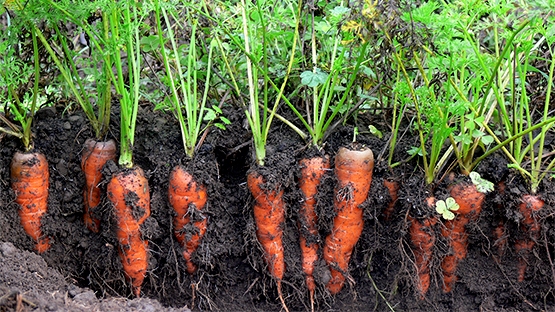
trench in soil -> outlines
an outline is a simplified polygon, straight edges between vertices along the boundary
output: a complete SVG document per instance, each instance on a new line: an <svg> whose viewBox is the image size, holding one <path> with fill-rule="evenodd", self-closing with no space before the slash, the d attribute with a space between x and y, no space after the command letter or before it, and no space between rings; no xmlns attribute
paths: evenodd
<svg viewBox="0 0 555 312"><path fill-rule="evenodd" d="M423 209L424 199L432 193L439 199L446 198L445 181L431 191L424 184L418 162L408 163L393 170L388 169L383 158L387 153L387 134L381 139L359 134L358 141L372 148L377 159L369 198L364 205L364 230L351 258L348 282L340 294L333 296L326 292L324 282L329 272L323 260L318 263L315 274L317 285L315 308L320 311L394 310L399 311L448 311L555 310L553 265L555 236L553 225L553 184L548 179L540 188L547 207L537 215L541 225L541 234L530 256L525 282L517 282L517 255L514 249L515 241L523 237L520 225L522 217L516 209L520 196L526 193L524 181L507 170L502 157L492 157L476 169L484 177L496 183L503 180L507 183L506 193L488 193L480 218L468 225L468 254L457 269L458 280L452 293L442 293L441 258L449 252L446 240L441 239L441 222L434 230L438 237L431 262L431 285L425 300L420 300L415 288L415 267L408 233L409 223L407 216ZM244 126L243 114L231 110L226 113L232 123L227 130L212 129L194 161L185 160L178 125L171 115L142 106L139 114L134 159L136 164L143 168L149 181L151 198L151 216L142 229L150 248L149 268L142 290L142 296L158 300L167 307L193 306L197 309L276 311L281 309L274 281L269 275L256 239L251 205L252 200L246 186L246 175L253 162L250 137ZM53 238L52 249L41 255L49 266L62 273L70 283L92 289L98 298L118 297L133 298L122 271L114 232L115 222L105 198L97 215L101 220L101 233L89 232L83 224L82 188L85 181L80 168L82 145L91 134L87 119L81 113L68 113L52 107L39 110L34 130L35 148L46 155L50 170L49 212L43 218L43 232ZM285 301L291 311L311 310L301 266L297 214L300 198L297 183L299 172L297 163L301 156L311 153L297 135L276 121L270 135L265 175L271 185L279 185L284 189L287 208L284 235L286 270L283 286ZM208 217L208 230L194 258L200 269L193 275L187 274L180 247L172 233L172 213L167 200L168 179L171 169L179 163L192 170L207 187L209 200L205 212ZM10 188L9 166L12 155L22 147L15 138L2 138L0 153L0 241L7 241L24 250L33 251L33 243L20 226L13 192ZM334 214L332 205L335 180L331 174L325 178L318 197L319 229L321 242L329 234ZM326 143L326 153L333 156L339 147L348 144L352 138L352 125L335 130ZM393 179L400 183L399 199L391 218L385 221L382 213L390 199L383 179ZM499 243L493 233L501 221L506 227L507 244L500 259ZM401 139L396 158L401 160L416 138L407 136ZM360 114L361 130L366 122L387 130L381 120L369 114ZM112 129L119 129L118 116L112 116ZM119 139L119 133L115 130L108 137Z"/></svg>

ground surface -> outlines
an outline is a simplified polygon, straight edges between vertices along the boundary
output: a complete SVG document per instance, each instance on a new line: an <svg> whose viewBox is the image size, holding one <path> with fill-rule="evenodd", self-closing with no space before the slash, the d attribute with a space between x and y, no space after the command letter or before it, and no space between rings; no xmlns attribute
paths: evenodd
<svg viewBox="0 0 555 312"><path fill-rule="evenodd" d="M143 230L150 247L149 270L143 286L142 299L133 299L118 256L113 217L105 199L98 215L102 221L102 231L98 234L87 231L82 222L82 190L84 178L80 170L80 156L82 145L91 132L86 119L80 114L53 108L42 109L37 115L35 130L35 148L45 154L50 166L49 212L43 219L43 231L54 240L51 250L39 256L34 253L32 242L21 228L13 193L10 188L9 167L11 156L22 147L16 139L4 137L0 143L0 311L22 310L119 311L150 311L171 310L280 311L275 284L269 276L255 235L250 196L246 188L246 175L251 165L251 143L241 113L226 112L232 123L225 132L215 128L207 137L195 162L184 160L178 126L171 115L143 106L139 115L134 160L145 170L150 186L152 214ZM514 210L519 196L526 191L522 180L507 173L503 162L496 158L482 164L478 170L491 181L505 180L508 188L504 195L489 194L481 216L468 226L469 240L468 257L460 263L457 273L459 278L453 293L443 294L440 264L442 256L449 252L446 242L439 238L434 248L431 286L425 300L419 300L414 287L415 269L408 234L409 223L407 216L422 208L424 199L432 191L438 199L445 198L444 184L428 191L416 163L408 163L391 172L381 159L387 154L387 133L382 140L362 133L357 140L371 147L377 159L370 198L365 205L365 228L350 262L350 281L339 295L331 297L322 283L329 273L323 260L316 269L317 290L315 308L319 311L516 311L555 310L553 265L555 236L553 226L553 199L545 194L546 209L538 215L542 224L541 235L530 257L526 279L523 283L516 282L516 256L513 246L516 239L522 235L519 224L522 217ZM270 186L282 185L288 205L287 220L283 227L287 270L284 279L285 301L291 311L308 311L310 306L301 268L296 214L300 200L296 184L298 173L297 161L302 155L310 154L296 135L277 121L270 135L267 168L264 172ZM205 212L209 219L208 231L194 259L200 270L191 276L186 273L179 246L172 233L172 214L167 201L168 175L176 164L181 164L194 171L207 186L210 201ZM322 187L318 206L321 241L329 233L334 212L332 207L334 178L328 174ZM386 221L382 214L390 199L382 181L387 178L401 182L400 198L390 219ZM340 127L327 139L326 152L332 156L340 146L349 144L352 138L352 127ZM493 231L501 220L506 224L508 243L498 263L493 259L499 253ZM370 123L386 131L386 126L368 113L359 115L360 130ZM406 157L406 147L416 144L406 135L399 146L398 161ZM118 116L112 116L112 129L119 129ZM554 190L548 180L540 191ZM120 134L115 130L107 136L118 139ZM440 223L435 230L440 238Z"/></svg>

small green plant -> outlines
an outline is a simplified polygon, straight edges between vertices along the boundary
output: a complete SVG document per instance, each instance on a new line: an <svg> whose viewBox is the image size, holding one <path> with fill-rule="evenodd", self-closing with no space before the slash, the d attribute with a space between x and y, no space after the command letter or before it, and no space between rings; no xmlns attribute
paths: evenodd
<svg viewBox="0 0 555 312"><path fill-rule="evenodd" d="M170 20L169 15L175 15L177 8L173 5L155 1L156 23L158 35L158 45L166 72L170 90L169 100L179 122L186 154L191 160L199 144L203 143L199 139L200 134L213 124L218 127L225 129L225 125L231 122L221 115L222 111L218 106L207 107L208 95L209 91L214 48L217 47L217 38L212 39L209 45L208 57L204 85L204 90L202 94L198 94L200 70L199 66L200 62L197 50L197 23L191 14L187 12L188 20L192 20L192 28L185 66L181 64L181 49L177 44L172 26L167 26L164 34L161 24L181 26L176 22L172 24ZM166 41L169 41L171 48L166 52ZM171 10L168 14L167 9Z"/></svg>
<svg viewBox="0 0 555 312"><path fill-rule="evenodd" d="M38 43L37 35L34 25L29 22L25 15L20 10L21 15L17 25L8 25L6 30L0 36L0 56L2 56L2 60L0 60L0 89L5 92L2 97L7 105L9 110L13 115L15 120L21 127L15 126L5 115L0 113L0 120L8 127L0 127L0 132L15 136L21 139L26 152L33 149L32 134L31 129L34 115L39 106L40 91L39 82L41 73L40 69ZM29 32L31 36L32 47L31 66L20 60L16 52L18 43L12 39L17 37L20 32ZM17 90L31 79L33 77L32 90L24 90L24 95L21 99ZM22 9L19 5L15 8Z"/></svg>
<svg viewBox="0 0 555 312"><path fill-rule="evenodd" d="M317 34L322 37L320 41L324 41L329 38L329 30L338 26L340 21L349 10L341 6L337 6L330 11L330 21L324 20L319 23L327 22L326 33L322 33L320 25L315 22L314 11L311 12L311 59L313 66L312 70L305 70L300 74L301 84L308 88L306 99L310 99L310 104L306 105L307 110L306 115L301 114L299 110L290 102L286 102L297 117L305 127L309 134L308 136L311 140L310 145L322 150L323 141L327 135L331 125L338 114L347 112L349 100L353 92L354 83L364 60L368 42L363 43L357 46L353 45L351 51L348 46L342 43L344 38L339 31L334 36L333 46L330 53L317 53L318 44L325 44L317 42ZM356 56L354 67L350 67L346 55L350 53ZM329 62L319 67L318 60L329 58ZM328 67L329 73L324 71L322 67ZM345 86L341 85L344 80L348 81Z"/></svg>
<svg viewBox="0 0 555 312"><path fill-rule="evenodd" d="M482 178L479 173L472 171L469 175L473 184L474 184L479 192L484 193L492 192L494 189L494 187L493 183L487 180Z"/></svg>
<svg viewBox="0 0 555 312"><path fill-rule="evenodd" d="M242 47L246 55L246 68L248 87L248 93L249 105L245 112L252 133L255 152L255 158L258 165L263 166L266 155L266 143L271 124L283 95L293 64L294 60L299 24L295 22L295 31L289 61L283 81L276 96L273 106L270 106L270 84L275 86L268 76L269 72L266 19L263 8L267 3L262 1L258 1L253 11L259 18L261 25L261 39L253 35L259 32L254 31L257 27L247 16L247 11L251 10L244 0L241 0L241 10L243 33L243 43ZM259 74L262 81L262 88L258 87L259 79ZM259 100L262 104L262 111L259 104Z"/></svg>
<svg viewBox="0 0 555 312"><path fill-rule="evenodd" d="M452 212L458 210L459 206L456 202L454 198L450 197L448 197L445 201L443 200L438 200L436 203L436 212L440 214L446 220L452 220L455 218L455 214Z"/></svg>

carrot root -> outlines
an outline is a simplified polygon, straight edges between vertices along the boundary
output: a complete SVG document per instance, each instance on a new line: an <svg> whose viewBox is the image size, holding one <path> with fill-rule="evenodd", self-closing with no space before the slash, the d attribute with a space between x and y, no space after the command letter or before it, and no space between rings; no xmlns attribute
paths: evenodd
<svg viewBox="0 0 555 312"><path fill-rule="evenodd" d="M105 142L98 142L92 139L87 139L84 145L84 149L82 154L81 165L82 170L85 175L84 200L84 222L88 229L93 232L98 233L100 229L100 220L93 215L93 211L97 208L101 200L101 191L98 185L102 180L102 169L108 160L116 160L116 145L114 140L110 140Z"/></svg>
<svg viewBox="0 0 555 312"><path fill-rule="evenodd" d="M451 254L447 255L443 260L441 265L443 272L443 286L444 292L451 292L458 278L456 275L456 269L460 261L465 258L467 253L468 235L465 228L469 221L476 219L480 214L485 195L477 190L473 184L457 184L451 188L450 194L459 206L455 219L446 221L445 226L442 230L442 236L446 238L450 245Z"/></svg>
<svg viewBox="0 0 555 312"><path fill-rule="evenodd" d="M174 230L174 234L177 240L183 248L183 256L186 262L186 269L189 274L193 274L197 271L197 267L192 258L193 254L198 248L207 229L207 218L200 213L205 207L207 200L207 195L206 188L195 181L194 177L181 166L177 166L171 171L169 182L169 201L176 214L173 220ZM197 220L192 221L192 217Z"/></svg>
<svg viewBox="0 0 555 312"><path fill-rule="evenodd" d="M315 157L308 159L302 159L299 163L301 170L301 177L299 181L299 187L303 195L303 201L299 213L299 218L300 242L302 261L302 266L306 279L307 289L308 287L312 308L314 301L314 294L316 286L313 275L315 264L318 259L318 243L319 238L317 224L317 215L315 209L317 192L322 178L330 166L328 157Z"/></svg>
<svg viewBox="0 0 555 312"><path fill-rule="evenodd" d="M436 238L433 228L437 222L437 217L430 217L422 220L409 216L408 219L411 223L409 230L412 246L413 253L415 257L415 263L418 277L417 288L421 300L424 299L430 285L430 267L429 267L433 254L433 248ZM431 197L427 201L427 205L432 208L435 204L435 198Z"/></svg>
<svg viewBox="0 0 555 312"><path fill-rule="evenodd" d="M528 264L527 262L530 254L537 240L539 239L541 228L540 224L535 217L535 214L543 208L545 203L539 196L531 195L523 195L521 204L519 206L519 212L523 215L523 219L521 222L521 230L525 236L525 237L516 241L515 247L518 257L518 282L524 281Z"/></svg>
<svg viewBox="0 0 555 312"><path fill-rule="evenodd" d="M41 226L41 218L47 213L49 182L49 172L48 163L44 155L40 153L26 153L16 152L12 160L11 167L11 175L12 187L16 196L15 202L21 207L18 212L23 229L35 242L35 248L38 253L42 253L48 250L51 245L51 239L44 236Z"/></svg>
<svg viewBox="0 0 555 312"><path fill-rule="evenodd" d="M126 276L131 282L134 294L138 297L140 296L141 286L145 277L148 265L148 241L143 240L140 227L150 215L150 198L148 182L142 169L137 167L121 172L112 177L107 187L107 192L108 198L112 204L117 224L116 235L119 242L119 253Z"/></svg>
<svg viewBox="0 0 555 312"><path fill-rule="evenodd" d="M338 294L344 285L345 280L351 255L364 227L363 210L360 206L366 201L370 188L374 163L373 153L369 148L358 151L341 147L338 152L335 161L335 173L338 183L335 189L334 206L337 214L334 219L332 231L326 239L323 254L324 258L330 269L331 278L326 285L331 294Z"/></svg>
<svg viewBox="0 0 555 312"><path fill-rule="evenodd" d="M268 266L270 274L276 281L280 300L285 310L287 310L282 294L281 285L285 270L285 266L283 242L282 238L283 234L282 225L285 220L285 204L283 200L283 190L272 190L261 187L266 181L257 171L251 171L247 177L247 185L254 199L253 211L256 228L256 235L259 242L262 247L265 261Z"/></svg>
<svg viewBox="0 0 555 312"><path fill-rule="evenodd" d="M391 180L386 180L388 179L384 180L384 186L388 189L391 200L386 208L383 212L384 217L386 221L390 220L391 216L395 210L395 205L398 199L398 194L399 186L398 182Z"/></svg>

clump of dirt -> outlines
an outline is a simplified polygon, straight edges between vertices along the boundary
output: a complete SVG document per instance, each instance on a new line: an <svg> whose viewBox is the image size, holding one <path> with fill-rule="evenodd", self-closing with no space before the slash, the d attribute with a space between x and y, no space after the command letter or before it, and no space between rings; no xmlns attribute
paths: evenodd
<svg viewBox="0 0 555 312"><path fill-rule="evenodd" d="M179 312L189 312L188 307L176 308L168 308L163 306L156 300L145 298L138 298L130 300L123 300L116 298L99 299L92 290L79 287L66 281L63 275L51 267L37 254L19 249L9 242L0 242L0 278L0 311L108 311L156 311Z"/></svg>

